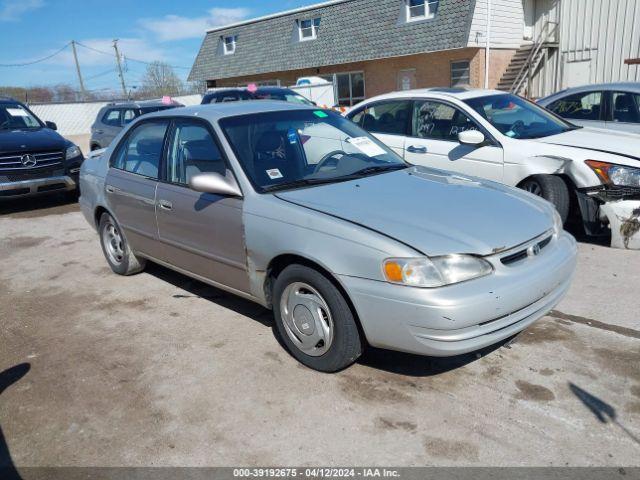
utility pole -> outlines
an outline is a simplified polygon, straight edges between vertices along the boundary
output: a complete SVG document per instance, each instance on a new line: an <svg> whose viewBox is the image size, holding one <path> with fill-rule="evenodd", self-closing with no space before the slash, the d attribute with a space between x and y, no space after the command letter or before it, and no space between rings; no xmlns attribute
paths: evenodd
<svg viewBox="0 0 640 480"><path fill-rule="evenodd" d="M123 74L120 55L118 47L118 39L113 39L113 46L115 50L116 56L117 66L121 83L121 86L124 98L127 98L127 93L124 76Z"/></svg>
<svg viewBox="0 0 640 480"><path fill-rule="evenodd" d="M77 55L76 47L76 43L75 40L72 40L71 44L77 71L82 98L84 100L88 99L87 98L86 92L81 72L79 61Z"/></svg>

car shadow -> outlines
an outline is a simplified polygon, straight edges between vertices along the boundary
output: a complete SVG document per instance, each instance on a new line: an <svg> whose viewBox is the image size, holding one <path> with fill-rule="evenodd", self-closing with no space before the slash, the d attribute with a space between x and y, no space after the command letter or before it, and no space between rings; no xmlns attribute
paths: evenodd
<svg viewBox="0 0 640 480"><path fill-rule="evenodd" d="M5 215L17 218L34 218L48 215L69 213L80 210L77 200L77 196L70 194L61 194L55 194L15 199L0 199L0 216Z"/></svg>
<svg viewBox="0 0 640 480"><path fill-rule="evenodd" d="M0 478L7 480L18 480L21 478L15 467L7 443L0 425ZM32 367L29 363L23 363L0 372L0 396L7 388L16 383L26 375Z"/></svg>
<svg viewBox="0 0 640 480"><path fill-rule="evenodd" d="M366 348L363 355L357 362L361 365L392 373L409 376L422 377L438 375L467 365L485 356L502 347L508 347L515 337L515 335L494 345L472 353L451 357L442 358L428 357L370 347ZM272 329L275 339L286 352L286 347L275 327L272 311L250 301L226 292L157 264L149 263L145 272L186 292L175 294L173 298L202 298L254 320L264 326Z"/></svg>

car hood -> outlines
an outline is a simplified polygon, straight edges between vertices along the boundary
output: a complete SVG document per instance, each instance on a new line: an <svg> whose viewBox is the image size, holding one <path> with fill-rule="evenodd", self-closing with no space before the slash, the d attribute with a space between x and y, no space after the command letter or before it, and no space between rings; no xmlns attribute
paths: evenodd
<svg viewBox="0 0 640 480"><path fill-rule="evenodd" d="M553 228L552 210L550 204L527 193L491 182L451 174L447 172L415 166L405 170L363 178L358 180L278 193L277 198L346 220L395 239L426 255L470 254L487 255L519 245Z"/></svg>
<svg viewBox="0 0 640 480"><path fill-rule="evenodd" d="M30 130L0 130L0 153L7 153L40 151L51 150L62 151L65 147L66 142L62 136L53 130L45 128Z"/></svg>
<svg viewBox="0 0 640 480"><path fill-rule="evenodd" d="M590 128L582 128L555 135L536 140L543 143L597 151L597 152L621 155L635 161L640 162L640 135L622 132L614 132L609 130Z"/></svg>

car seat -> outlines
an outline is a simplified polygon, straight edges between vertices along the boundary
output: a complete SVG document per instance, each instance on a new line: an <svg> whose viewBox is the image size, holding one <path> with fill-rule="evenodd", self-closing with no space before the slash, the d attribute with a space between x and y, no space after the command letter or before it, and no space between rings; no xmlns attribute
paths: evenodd
<svg viewBox="0 0 640 480"><path fill-rule="evenodd" d="M297 150L298 143L291 145L284 133L274 130L265 132L261 135L256 144L254 151L254 164L256 181L260 185L270 185L294 180L299 177L300 167L299 163L300 157ZM280 178L276 178L277 172L270 176L268 172L272 172L276 170L279 171Z"/></svg>

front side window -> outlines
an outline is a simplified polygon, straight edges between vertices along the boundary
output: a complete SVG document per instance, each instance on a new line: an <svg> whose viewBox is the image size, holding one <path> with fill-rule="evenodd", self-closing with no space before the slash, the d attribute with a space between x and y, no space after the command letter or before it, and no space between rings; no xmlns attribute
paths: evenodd
<svg viewBox="0 0 640 480"><path fill-rule="evenodd" d="M235 53L236 43L236 38L233 36L226 36L228 37L224 37L224 51L225 55L229 55Z"/></svg>
<svg viewBox="0 0 640 480"><path fill-rule="evenodd" d="M613 121L627 123L640 123L640 94L636 94L624 92L615 92L612 94L613 114Z"/></svg>
<svg viewBox="0 0 640 480"><path fill-rule="evenodd" d="M451 87L461 87L470 85L470 61L459 61L457 62L451 62Z"/></svg>
<svg viewBox="0 0 640 480"><path fill-rule="evenodd" d="M478 130L477 125L468 116L458 109L443 103L432 101L416 101L414 107L412 121L412 136L420 138L458 142L458 133L468 130Z"/></svg>
<svg viewBox="0 0 640 480"><path fill-rule="evenodd" d="M555 116L543 108L515 95L509 94L499 94L474 98L464 101L468 105L505 136L516 139L526 139L541 138L558 134L578 128Z"/></svg>
<svg viewBox="0 0 640 480"><path fill-rule="evenodd" d="M317 39L317 32L320 26L320 17L315 19L308 19L299 21L299 35L301 41Z"/></svg>
<svg viewBox="0 0 640 480"><path fill-rule="evenodd" d="M257 99L264 100L270 100L285 101L291 103L306 105L314 105L311 101L301 95L294 92L284 90L286 91L258 91L255 95Z"/></svg>
<svg viewBox="0 0 640 480"><path fill-rule="evenodd" d="M551 111L564 118L579 120L599 120L601 116L602 100L603 96L602 92L588 92L586 93L580 93L568 96L555 101L547 107Z"/></svg>
<svg viewBox="0 0 640 480"><path fill-rule="evenodd" d="M150 178L157 179L159 166L162 153L165 135L167 130L168 122L163 120L155 122L146 122L134 127L133 131L129 134L119 148L112 164L113 167L122 170Z"/></svg>
<svg viewBox="0 0 640 480"><path fill-rule="evenodd" d="M107 111L103 118L103 123L107 125L118 127L122 125L121 121L122 111L119 109L112 109Z"/></svg>
<svg viewBox="0 0 640 480"><path fill-rule="evenodd" d="M439 1L411 0L406 0L407 17L407 21L412 21L428 19L434 17L437 11Z"/></svg>
<svg viewBox="0 0 640 480"><path fill-rule="evenodd" d="M41 128L42 126L38 119L27 110L19 104L0 104L0 130L23 129Z"/></svg>
<svg viewBox="0 0 640 480"><path fill-rule="evenodd" d="M366 130L373 133L399 135L404 136L407 132L407 122L411 114L411 101L389 101L370 106L359 112L352 118L353 121Z"/></svg>
<svg viewBox="0 0 640 480"><path fill-rule="evenodd" d="M341 106L352 106L364 100L365 98L365 80L363 72L357 72L353 73L335 74L338 96L338 104Z"/></svg>
<svg viewBox="0 0 640 480"><path fill-rule="evenodd" d="M184 122L177 125L175 129L170 143L167 164L167 180L172 183L187 185L192 177L204 173L216 173L226 176L226 166L217 144L208 129L201 124Z"/></svg>
<svg viewBox="0 0 640 480"><path fill-rule="evenodd" d="M311 185L344 181L378 173L405 168L407 164L394 152L352 122L333 112L309 109L296 111L270 112L222 119L220 124L242 167L258 192L264 193L284 189L302 188Z"/></svg>

